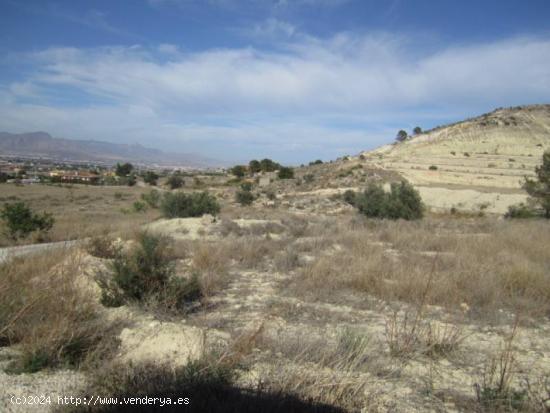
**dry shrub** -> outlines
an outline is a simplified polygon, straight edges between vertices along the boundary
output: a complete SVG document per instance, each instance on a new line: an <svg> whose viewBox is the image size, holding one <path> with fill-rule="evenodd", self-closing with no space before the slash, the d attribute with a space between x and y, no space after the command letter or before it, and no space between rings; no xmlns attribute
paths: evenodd
<svg viewBox="0 0 550 413"><path fill-rule="evenodd" d="M295 269L299 264L299 255L293 247L287 247L276 255L274 260L274 264L277 271L282 272L289 272Z"/></svg>
<svg viewBox="0 0 550 413"><path fill-rule="evenodd" d="M265 238L258 239L257 237L242 237L238 239L227 239L224 246L227 250L230 257L236 260L238 266L245 269L265 269L268 265L268 259L272 257L283 248L284 242Z"/></svg>
<svg viewBox="0 0 550 413"><path fill-rule="evenodd" d="M529 406L533 412L543 412L547 413L550 407L550 376L546 375L531 380L527 379L524 380L524 387L528 397Z"/></svg>
<svg viewBox="0 0 550 413"><path fill-rule="evenodd" d="M228 249L224 247L223 243L218 244L214 244L206 242L200 242L194 245L193 250L192 266L200 275L199 280L202 293L205 297L209 297L217 291L221 290L228 282L228 266L231 260Z"/></svg>
<svg viewBox="0 0 550 413"><path fill-rule="evenodd" d="M286 231L286 227L276 222L270 222L253 224L246 226L241 226L231 220L223 218L217 230L222 237L226 237L230 235L234 235L239 237L246 236L266 236L269 234L281 234Z"/></svg>
<svg viewBox="0 0 550 413"><path fill-rule="evenodd" d="M297 238L305 236L309 223L307 219L302 217L294 216L296 215L291 215L291 216L284 218L281 222L287 229L293 238Z"/></svg>
<svg viewBox="0 0 550 413"><path fill-rule="evenodd" d="M408 359L421 354L434 358L448 355L457 350L466 337L459 326L426 321L419 312L411 314L406 312L401 316L395 311L391 316L386 319L385 332L387 344L391 355L403 359Z"/></svg>
<svg viewBox="0 0 550 413"><path fill-rule="evenodd" d="M480 378L480 382L474 385L477 401L484 411L493 412L515 411L522 410L527 406L527 391L522 389L517 389L514 386L518 371L518 366L512 344L517 332L518 318L516 318L516 322L513 328L511 335L505 340L504 345L500 351L490 357L484 368Z"/></svg>
<svg viewBox="0 0 550 413"><path fill-rule="evenodd" d="M250 225L248 229L251 235L260 236L265 236L269 234L281 234L286 231L284 226L275 222L266 222L268 223L256 224Z"/></svg>
<svg viewBox="0 0 550 413"><path fill-rule="evenodd" d="M0 302L0 341L7 345L18 343L22 352L22 359L12 368L16 371L36 371L48 366L67 365L76 366L99 344L105 329L98 316L96 304L78 275L79 271L79 256L69 251L48 251L47 254L36 255L13 259L0 266L0 294L3 298Z"/></svg>
<svg viewBox="0 0 550 413"><path fill-rule="evenodd" d="M121 246L108 232L104 232L100 234L92 237L87 241L86 246L86 251L91 255L95 257L107 259L111 259L115 258L120 251Z"/></svg>
<svg viewBox="0 0 550 413"><path fill-rule="evenodd" d="M399 250L412 251L433 251L437 252L444 251L454 251L460 239L454 234L447 231L442 231L440 221L425 221L384 221L385 225L378 228L377 236L381 241L390 243L392 247Z"/></svg>
<svg viewBox="0 0 550 413"><path fill-rule="evenodd" d="M350 236L348 245L344 246L342 251L335 251L320 257L305 267L301 273L301 277L296 281L298 292L324 296L342 288L348 288L357 289L375 295L382 295L385 282L389 277L392 271L391 262L383 255L383 249L377 246L366 247L367 238L362 238L359 233L357 237Z"/></svg>
<svg viewBox="0 0 550 413"><path fill-rule="evenodd" d="M235 222L229 219L223 218L219 226L218 230L221 236L224 237L231 235L241 236L245 234L245 232L244 228L242 228Z"/></svg>

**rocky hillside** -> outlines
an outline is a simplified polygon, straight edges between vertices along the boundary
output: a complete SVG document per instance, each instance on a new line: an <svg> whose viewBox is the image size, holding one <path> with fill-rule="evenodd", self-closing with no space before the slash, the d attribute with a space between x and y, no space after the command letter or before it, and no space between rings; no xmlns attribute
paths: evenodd
<svg viewBox="0 0 550 413"><path fill-rule="evenodd" d="M533 105L502 109L457 123L432 129L409 139L402 143L387 145L372 151L365 152L351 161L360 161L387 171L397 172L418 187L426 203L434 209L445 209L452 208L472 210L483 209L488 212L503 213L508 205L523 201L526 193L520 188L523 176L533 176L535 166L539 164L544 151L550 149L550 105Z"/></svg>

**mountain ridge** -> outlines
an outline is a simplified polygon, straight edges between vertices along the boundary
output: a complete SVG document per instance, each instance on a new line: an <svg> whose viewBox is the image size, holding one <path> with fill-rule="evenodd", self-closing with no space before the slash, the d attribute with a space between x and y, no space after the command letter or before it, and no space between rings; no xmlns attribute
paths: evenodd
<svg viewBox="0 0 550 413"><path fill-rule="evenodd" d="M129 161L149 165L156 164L166 166L174 166L204 168L221 166L223 162L191 153L166 153L158 149L145 147L139 144L123 144L92 140L80 140L52 137L49 133L42 131L34 131L36 132L18 133L0 132L0 154L14 156L27 156L49 158L56 160L91 161L99 161L107 163L114 163L122 161Z"/></svg>

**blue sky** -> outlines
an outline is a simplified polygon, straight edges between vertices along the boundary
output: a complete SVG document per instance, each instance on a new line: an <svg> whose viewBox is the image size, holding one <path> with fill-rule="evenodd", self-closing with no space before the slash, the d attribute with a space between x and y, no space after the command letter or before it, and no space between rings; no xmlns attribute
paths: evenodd
<svg viewBox="0 0 550 413"><path fill-rule="evenodd" d="M60 137L141 144L170 151L193 152L232 162L267 157L294 164L320 158L327 160L390 142L398 129L427 128L486 112L497 107L550 102L550 2L541 0L457 1L445 0L200 0L62 1L0 0L0 130L15 132L43 130Z"/></svg>

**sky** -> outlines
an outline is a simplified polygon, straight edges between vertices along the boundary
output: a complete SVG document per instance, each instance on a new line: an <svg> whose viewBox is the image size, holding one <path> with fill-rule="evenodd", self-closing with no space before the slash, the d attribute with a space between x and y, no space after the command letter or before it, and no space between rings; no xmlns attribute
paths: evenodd
<svg viewBox="0 0 550 413"><path fill-rule="evenodd" d="M285 164L299 164L320 158L326 160L370 149L393 141L398 129L429 128L488 112L498 107L550 102L550 0L79 0L0 0L0 131L14 132L45 131L56 137L100 140L118 143L136 143L170 152L194 153L228 162L239 162L268 157Z"/></svg>

